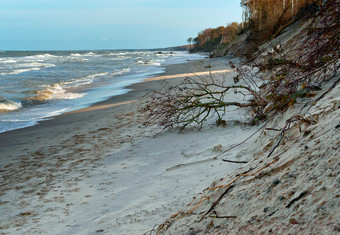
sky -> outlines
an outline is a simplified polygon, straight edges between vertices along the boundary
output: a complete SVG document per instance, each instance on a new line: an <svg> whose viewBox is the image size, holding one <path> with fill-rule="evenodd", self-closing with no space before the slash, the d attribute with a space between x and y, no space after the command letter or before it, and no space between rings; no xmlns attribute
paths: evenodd
<svg viewBox="0 0 340 235"><path fill-rule="evenodd" d="M196 37L199 32L205 29L220 26L224 26L232 22L241 22L241 14L240 0L116 0L0 0L0 50L79 50L160 48L187 44L188 37Z"/></svg>

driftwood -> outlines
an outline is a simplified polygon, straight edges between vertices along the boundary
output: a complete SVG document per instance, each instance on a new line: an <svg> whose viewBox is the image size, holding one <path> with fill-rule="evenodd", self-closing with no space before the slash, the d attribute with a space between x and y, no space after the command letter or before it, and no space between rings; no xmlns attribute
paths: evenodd
<svg viewBox="0 0 340 235"><path fill-rule="evenodd" d="M286 206L286 208L291 208L289 207L297 201L304 197L304 196L308 194L308 191L302 191L304 192L300 193L300 195L289 202Z"/></svg>
<svg viewBox="0 0 340 235"><path fill-rule="evenodd" d="M222 161L227 162L234 163L238 163L240 164L245 163L249 163L246 161L236 161L224 159L222 159Z"/></svg>
<svg viewBox="0 0 340 235"><path fill-rule="evenodd" d="M162 91L154 91L151 95L149 102L144 106L143 110L147 115L145 125L157 125L165 130L178 127L182 129L188 126L195 126L202 128L203 124L210 118L216 116L218 120L222 120L223 115L226 114L226 108L229 106L234 106L242 108L255 107L263 107L258 110L262 110L267 104L266 100L258 93L258 87L255 81L255 77L245 72L249 72L249 69L240 69L232 66L241 75L234 79L234 84L226 84L227 80L224 78L215 79L210 71L209 76L200 76L193 74L193 78L188 77L178 84L169 87ZM236 93L246 97L237 101L228 100L228 93ZM239 83L243 80L243 84Z"/></svg>
<svg viewBox="0 0 340 235"><path fill-rule="evenodd" d="M226 219L234 218L238 218L235 216L222 216L217 214L216 210L215 210L211 212L215 215L211 215L208 217L215 218L228 218Z"/></svg>
<svg viewBox="0 0 340 235"><path fill-rule="evenodd" d="M230 186L220 195L220 196L213 204L209 210L203 215L199 221L202 221L215 207L224 196L230 191L231 191L234 186L234 185Z"/></svg>

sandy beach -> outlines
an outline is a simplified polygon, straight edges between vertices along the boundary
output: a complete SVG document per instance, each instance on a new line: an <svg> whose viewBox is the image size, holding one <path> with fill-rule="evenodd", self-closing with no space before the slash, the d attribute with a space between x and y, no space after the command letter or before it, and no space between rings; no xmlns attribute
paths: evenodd
<svg viewBox="0 0 340 235"><path fill-rule="evenodd" d="M167 66L165 74L152 78L146 78L145 82L132 85L128 94L116 96L87 108L63 114L42 122L35 126L7 132L0 134L0 164L1 186L0 204L2 212L0 216L0 230L2 234L97 234L142 234L163 221L171 214L187 203L189 198L205 189L213 180L239 168L239 164L226 164L216 157L220 152L234 144L239 143L257 128L242 127L231 124L226 128L214 126L214 120L200 131L190 130L180 134L175 130L155 136L157 128L143 126L144 116L139 110L145 102L149 91L160 89L164 86L178 82L186 76L197 74L204 77L210 68L214 77L225 77L231 80L234 72L226 65L229 61L225 58L192 61L182 64ZM228 116L228 121L237 120L244 114L234 108ZM241 146L229 152L226 157L233 160L243 148ZM252 157L252 152L243 152L242 160Z"/></svg>
<svg viewBox="0 0 340 235"><path fill-rule="evenodd" d="M147 1L57 1L5 1L0 2L2 32L0 47L0 235L162 235L258 235L303 235L307 234L340 235L340 39L340 0L302 1L208 1Z"/></svg>

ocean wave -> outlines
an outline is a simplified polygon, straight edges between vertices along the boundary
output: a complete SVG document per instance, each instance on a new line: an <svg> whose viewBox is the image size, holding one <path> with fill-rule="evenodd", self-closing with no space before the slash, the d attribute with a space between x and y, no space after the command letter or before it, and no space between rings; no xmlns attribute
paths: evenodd
<svg viewBox="0 0 340 235"><path fill-rule="evenodd" d="M71 53L70 56L77 57L83 57L96 56L100 56L102 55L93 52L89 52L84 54L76 53Z"/></svg>
<svg viewBox="0 0 340 235"><path fill-rule="evenodd" d="M120 69L116 69L116 70L113 74L113 75L118 74L126 73L132 70L129 68L122 68Z"/></svg>
<svg viewBox="0 0 340 235"><path fill-rule="evenodd" d="M77 53L73 53L69 56L72 56L79 57L84 55Z"/></svg>
<svg viewBox="0 0 340 235"><path fill-rule="evenodd" d="M112 55L108 55L106 56L111 58L109 59L114 61L121 60L125 60L133 58L130 56L122 56Z"/></svg>
<svg viewBox="0 0 340 235"><path fill-rule="evenodd" d="M82 78L78 78L72 79L68 81L63 82L62 84L65 88L78 87L84 85L90 84L94 81L90 78L92 77L84 77Z"/></svg>
<svg viewBox="0 0 340 235"><path fill-rule="evenodd" d="M22 104L19 102L15 102L8 100L0 100L0 112L4 112L17 110L21 108L22 108Z"/></svg>
<svg viewBox="0 0 340 235"><path fill-rule="evenodd" d="M67 89L68 88L73 88L81 86L90 84L94 82L97 79L101 77L105 77L109 76L118 75L129 72L130 70L130 68L122 68L120 69L115 69L115 71L110 73L106 72L94 74L89 75L84 77L71 79L71 80L60 83L59 84L63 87Z"/></svg>
<svg viewBox="0 0 340 235"><path fill-rule="evenodd" d="M37 71L42 69L45 68L55 67L55 65L54 64L46 63L39 63L35 61L33 62L32 62L16 64L13 66L9 67L6 69L4 69L8 71L0 73L0 75L15 75L20 74L26 72L33 71Z"/></svg>
<svg viewBox="0 0 340 235"><path fill-rule="evenodd" d="M42 54L41 54L29 56L24 57L27 59L39 59L54 58L58 58L58 56L49 54L48 53Z"/></svg>
<svg viewBox="0 0 340 235"><path fill-rule="evenodd" d="M91 52L83 54L77 53L72 53L67 57L66 58L70 60L86 61L90 60L87 58L92 57L97 57L101 56L101 55Z"/></svg>
<svg viewBox="0 0 340 235"><path fill-rule="evenodd" d="M28 67L28 68L33 67L40 67L45 68L49 67L53 67L56 65L49 63L42 63L35 61L31 61L33 62L28 62L20 64L19 65L19 66Z"/></svg>
<svg viewBox="0 0 340 235"><path fill-rule="evenodd" d="M89 52L84 55L97 55L97 54L93 52Z"/></svg>
<svg viewBox="0 0 340 235"><path fill-rule="evenodd" d="M6 59L8 60L4 59L6 60L1 60L2 63L17 63L17 61L12 59Z"/></svg>
<svg viewBox="0 0 340 235"><path fill-rule="evenodd" d="M75 99L83 97L86 94L83 94L68 92L59 84L55 84L51 85L43 85L44 89L36 91L36 95L33 97L26 98L29 100L43 101L59 99Z"/></svg>
<svg viewBox="0 0 340 235"><path fill-rule="evenodd" d="M94 80L94 78L108 75L108 73L106 72L102 73L100 73L89 75L85 77L79 78L75 78L68 81L63 82L60 84L66 88L77 87L89 84L93 82Z"/></svg>
<svg viewBox="0 0 340 235"><path fill-rule="evenodd" d="M40 68L29 68L25 69L17 69L13 71L9 72L0 73L0 75L15 75L20 74L26 72L38 70L42 69Z"/></svg>
<svg viewBox="0 0 340 235"><path fill-rule="evenodd" d="M141 60L137 60L139 61L135 61L135 63L142 65L148 66L153 65L159 66L161 65L160 60L147 60L145 61Z"/></svg>
<svg viewBox="0 0 340 235"><path fill-rule="evenodd" d="M70 56L65 58L68 60L73 61L88 61L90 60L86 58L82 58L77 56Z"/></svg>
<svg viewBox="0 0 340 235"><path fill-rule="evenodd" d="M104 73L100 73L89 75L85 78L93 78L107 75L109 73L107 72L102 72Z"/></svg>

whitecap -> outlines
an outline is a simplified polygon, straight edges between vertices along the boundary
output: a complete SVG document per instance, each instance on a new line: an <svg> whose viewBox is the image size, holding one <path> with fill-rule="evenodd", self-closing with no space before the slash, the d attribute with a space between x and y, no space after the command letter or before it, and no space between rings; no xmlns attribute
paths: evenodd
<svg viewBox="0 0 340 235"><path fill-rule="evenodd" d="M45 54L41 54L29 56L28 56L24 58L31 59L39 59L54 58L58 58L58 56L52 55L47 53Z"/></svg>
<svg viewBox="0 0 340 235"><path fill-rule="evenodd" d="M148 63L148 65L153 65L160 66L161 64L162 63L155 62L153 63Z"/></svg>
<svg viewBox="0 0 340 235"><path fill-rule="evenodd" d="M129 68L123 68L121 69L115 69L115 72L112 72L111 75L118 75L129 72L130 71L132 70Z"/></svg>
<svg viewBox="0 0 340 235"><path fill-rule="evenodd" d="M12 111L17 110L21 108L22 108L22 104L19 102L15 102L8 100L1 100L0 103L0 112Z"/></svg>
<svg viewBox="0 0 340 235"><path fill-rule="evenodd" d="M3 63L17 63L17 61L12 59L10 59L1 61Z"/></svg>
<svg viewBox="0 0 340 235"><path fill-rule="evenodd" d="M83 55L86 56L102 56L93 52L89 52Z"/></svg>
<svg viewBox="0 0 340 235"><path fill-rule="evenodd" d="M0 73L0 75L15 75L20 74L26 72L37 70L40 70L40 68L29 68L25 69L17 69L13 71L5 73Z"/></svg>
<svg viewBox="0 0 340 235"><path fill-rule="evenodd" d="M81 56L69 56L67 57L66 58L66 59L74 61L88 61L88 59L86 58L81 58Z"/></svg>
<svg viewBox="0 0 340 235"><path fill-rule="evenodd" d="M72 79L69 81L62 82L61 85L62 85L66 88L76 87L84 85L91 84L97 76L98 77L104 76L108 75L108 72L103 72L105 73L100 73L89 75L85 77L80 78L76 78Z"/></svg>
<svg viewBox="0 0 340 235"><path fill-rule="evenodd" d="M59 99L75 99L83 97L86 94L83 94L68 92L59 84L54 84L52 85L43 85L44 89L36 91L36 95L33 97L28 98L28 100L32 100L43 101Z"/></svg>
<svg viewBox="0 0 340 235"><path fill-rule="evenodd" d="M55 65L50 63L40 63L36 61L32 61L34 62L30 62L21 64L21 66L30 68L39 67L44 68L55 67Z"/></svg>
<svg viewBox="0 0 340 235"><path fill-rule="evenodd" d="M5 70L11 70L9 71L8 71L0 73L0 75L15 75L20 74L26 72L33 71L37 71L42 69L45 68L55 67L55 65L54 64L46 63L39 63L35 61L31 62L30 62L19 64L17 64L11 68L10 67L7 69Z"/></svg>
<svg viewBox="0 0 340 235"><path fill-rule="evenodd" d="M82 54L76 53L72 53L71 56L77 57L84 56Z"/></svg>

